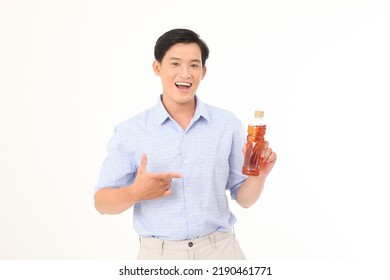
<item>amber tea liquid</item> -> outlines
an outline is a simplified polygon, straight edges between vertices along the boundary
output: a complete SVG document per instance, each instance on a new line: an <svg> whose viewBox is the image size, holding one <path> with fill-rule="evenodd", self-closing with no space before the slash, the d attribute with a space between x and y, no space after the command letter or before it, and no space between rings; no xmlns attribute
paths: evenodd
<svg viewBox="0 0 390 280"><path fill-rule="evenodd" d="M261 152L264 147L264 138L266 127L266 125L254 126L248 126L248 131L246 147L244 162L242 169L242 173L246 175L253 176L259 176L262 165L264 164L261 157Z"/></svg>

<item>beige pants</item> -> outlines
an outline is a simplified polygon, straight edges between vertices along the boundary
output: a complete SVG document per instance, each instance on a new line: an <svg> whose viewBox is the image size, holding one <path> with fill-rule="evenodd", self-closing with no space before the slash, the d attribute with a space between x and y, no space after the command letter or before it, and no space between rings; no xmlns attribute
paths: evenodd
<svg viewBox="0 0 390 280"><path fill-rule="evenodd" d="M190 240L178 241L169 241L152 238L140 238L140 247L137 259L140 260L224 260L228 259L233 260L244 260L245 257L236 239L233 231L229 232L219 232L217 231L209 235L199 238Z"/></svg>

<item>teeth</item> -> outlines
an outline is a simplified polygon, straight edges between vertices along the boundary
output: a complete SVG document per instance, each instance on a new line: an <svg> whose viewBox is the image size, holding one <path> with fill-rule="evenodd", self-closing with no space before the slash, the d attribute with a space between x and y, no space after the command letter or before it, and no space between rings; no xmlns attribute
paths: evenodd
<svg viewBox="0 0 390 280"><path fill-rule="evenodd" d="M191 83L181 82L176 82L175 84L178 86L185 86L190 87L191 85Z"/></svg>

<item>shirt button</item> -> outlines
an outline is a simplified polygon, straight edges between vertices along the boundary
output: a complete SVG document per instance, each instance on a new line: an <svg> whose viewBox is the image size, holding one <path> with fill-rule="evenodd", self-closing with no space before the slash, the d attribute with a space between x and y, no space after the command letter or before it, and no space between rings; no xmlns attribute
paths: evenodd
<svg viewBox="0 0 390 280"><path fill-rule="evenodd" d="M187 164L188 162L188 160L184 160L184 164Z"/></svg>
<svg viewBox="0 0 390 280"><path fill-rule="evenodd" d="M192 247L193 245L192 241L191 243L190 241L188 244L189 247Z"/></svg>
<svg viewBox="0 0 390 280"><path fill-rule="evenodd" d="M186 187L186 190L189 191L191 189L188 187Z"/></svg>

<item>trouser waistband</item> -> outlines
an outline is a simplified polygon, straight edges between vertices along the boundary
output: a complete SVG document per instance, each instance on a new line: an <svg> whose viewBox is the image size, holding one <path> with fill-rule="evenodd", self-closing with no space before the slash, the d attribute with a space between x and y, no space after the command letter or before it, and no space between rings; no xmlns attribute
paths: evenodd
<svg viewBox="0 0 390 280"><path fill-rule="evenodd" d="M176 241L168 240L153 238L140 238L140 242L142 246L146 246L146 247L159 249L161 248L168 249L172 249L197 248L209 245L212 245L224 239L228 238L233 235L234 235L234 231L224 232L217 231L208 235L198 238L193 239Z"/></svg>

